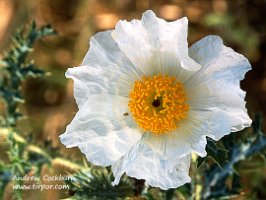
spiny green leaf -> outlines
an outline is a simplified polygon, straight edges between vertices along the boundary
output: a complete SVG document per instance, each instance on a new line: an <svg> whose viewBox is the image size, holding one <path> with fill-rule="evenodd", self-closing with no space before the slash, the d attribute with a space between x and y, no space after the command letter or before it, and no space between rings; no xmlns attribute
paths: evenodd
<svg viewBox="0 0 266 200"><path fill-rule="evenodd" d="M211 167L205 171L204 176L204 185L202 195L203 199L216 199L227 198L233 195L239 194L240 186L240 178L235 172L234 166L239 162L246 159L258 154L265 153L266 147L266 137L262 131L262 118L261 114L257 114L252 124L253 134L243 131L239 133L234 133L224 137L222 140L223 143L229 151L228 152L228 161L220 167L216 165L209 166ZM229 188L227 181L230 177L232 180L231 186ZM236 138L237 135L243 138L241 140Z"/></svg>
<svg viewBox="0 0 266 200"><path fill-rule="evenodd" d="M41 70L36 68L32 61L27 61L28 54L33 51L34 42L38 39L44 36L53 34L56 32L49 26L45 26L37 28L35 23L33 22L29 29L20 29L14 37L13 40L13 45L11 49L5 53L0 61L0 97L4 100L6 108L5 115L0 119L1 126L9 127L9 129L15 130L16 122L24 116L19 111L19 104L23 103L24 101L21 94L21 84L26 78L39 76L45 73ZM33 161L32 155L29 155L28 159L23 159L23 153L25 149L24 144L18 142L14 139L12 131L8 135L7 143L8 143L10 147L8 152L9 162L3 166L0 162L0 198L2 200L4 188L14 175L23 176L31 170L33 165L38 165L42 162L44 162L44 158L40 158L36 164L36 156ZM21 194L21 190L17 190L15 193L18 199L22 199Z"/></svg>
<svg viewBox="0 0 266 200"><path fill-rule="evenodd" d="M222 167L220 166L224 165L227 160L228 156L228 150L222 147L216 142L210 138L207 138L207 143L206 147L207 155L212 158L215 163L219 166ZM206 157L204 158L199 157L197 163L197 167L199 167L206 159Z"/></svg>
<svg viewBox="0 0 266 200"><path fill-rule="evenodd" d="M123 199L134 195L134 187L133 182L126 177L123 177L120 182L119 185L113 187L111 184L113 178L110 173L105 169L101 169L93 170L95 169L84 172L81 172L77 173L74 177L75 181L66 181L70 186L72 191L75 195L74 197L77 199L91 199L100 200L119 199Z"/></svg>
<svg viewBox="0 0 266 200"><path fill-rule="evenodd" d="M29 53L33 51L33 45L36 40L44 36L55 34L55 32L49 25L38 28L34 21L30 27L28 31L22 29L17 32L13 39L14 45L9 51L5 53L3 58L0 63L4 68L1 68L0 85L0 95L5 101L7 106L7 110L6 123L10 125L15 126L16 122L20 119L20 114L17 110L18 105L24 102L20 94L20 88L22 81L29 77L35 77L45 75L44 71L36 68L32 61L28 62L27 59Z"/></svg>

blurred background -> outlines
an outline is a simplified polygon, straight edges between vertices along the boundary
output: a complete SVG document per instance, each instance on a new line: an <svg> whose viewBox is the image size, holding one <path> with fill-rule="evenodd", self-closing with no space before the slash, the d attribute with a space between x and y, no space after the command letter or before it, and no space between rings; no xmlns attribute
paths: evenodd
<svg viewBox="0 0 266 200"><path fill-rule="evenodd" d="M58 140L58 136L63 133L67 124L71 121L77 110L76 104L73 95L72 81L66 79L64 74L68 67L79 66L89 47L89 38L97 32L114 28L116 22L120 19L130 20L135 18L140 19L143 12L148 9L153 10L159 17L172 21L184 16L188 16L189 24L188 40L190 45L205 36L211 34L219 35L224 39L224 43L248 58L252 65L253 69L247 73L245 80L241 82L241 86L247 93L246 99L250 116L259 111L266 113L266 42L266 22L265 18L266 6L266 0L143 0L35 0L0 0L0 50L1 54L10 47L12 36L17 29L35 20L38 26L49 24L57 31L58 35L47 37L38 41L31 56L35 61L36 65L49 72L49 76L28 80L23 83L23 93L26 103L21 108L28 118L19 122L19 129L23 132L30 132L32 138L41 144L45 142L50 144L52 149L59 149L60 153L73 160L82 161L81 153L74 149L65 149ZM256 170L250 170L247 162L242 169L246 191L250 199L266 199L263 188L266 184L266 169L265 165ZM264 128L266 124L264 120Z"/></svg>

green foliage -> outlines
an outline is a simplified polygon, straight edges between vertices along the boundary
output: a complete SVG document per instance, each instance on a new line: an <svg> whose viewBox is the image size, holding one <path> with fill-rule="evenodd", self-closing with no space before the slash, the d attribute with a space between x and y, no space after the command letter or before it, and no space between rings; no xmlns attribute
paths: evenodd
<svg viewBox="0 0 266 200"><path fill-rule="evenodd" d="M133 181L127 178L128 177L123 177L118 185L114 187L110 184L113 179L111 174L108 170L104 169L95 169L88 171L84 172L80 172L74 175L75 181L70 180L66 182L71 186L71 190L74 194L74 199L87 199L98 200L121 199L125 199L126 197L130 197L134 196L134 186Z"/></svg>
<svg viewBox="0 0 266 200"><path fill-rule="evenodd" d="M190 184L186 184L176 189L170 189L165 191L158 188L155 188L146 186L146 187L143 191L142 197L145 199L150 200L176 200L174 199L181 200L188 200L191 196L190 190L191 192Z"/></svg>
<svg viewBox="0 0 266 200"><path fill-rule="evenodd" d="M24 142L18 141L15 137L17 131L15 127L17 121L23 116L18 109L19 104L25 102L21 94L21 84L27 77L35 77L45 75L45 72L35 67L32 60L28 62L27 58L28 54L33 51L33 46L35 41L40 38L48 35L55 34L54 30L49 26L44 26L38 29L33 21L28 30L19 30L13 39L13 47L7 52L5 54L3 58L0 62L0 97L4 100L6 108L6 114L2 119L1 128L7 127L8 133L7 142L9 151L7 152L9 161L7 164L2 162L0 164L0 198L2 198L5 187L15 175L19 177L23 176L31 170L33 165L40 166L40 163L46 162L48 161L39 159L41 154L38 154L38 158L34 152L29 153L27 160L23 155L27 152L26 148L28 144ZM17 191L15 192L17 199L22 199L21 191ZM31 158L35 155L34 159Z"/></svg>
<svg viewBox="0 0 266 200"><path fill-rule="evenodd" d="M27 58L28 54L33 51L33 46L35 41L40 38L49 35L55 34L54 30L49 26L44 26L38 29L33 21L28 31L20 30L16 34L13 39L13 47L9 51L5 53L4 58L0 62L0 73L1 71L0 80L0 95L6 103L7 108L6 119L6 125L15 126L17 120L21 118L22 114L18 110L18 105L24 101L20 92L20 88L22 81L29 77L34 77L41 76L45 74L45 72L35 67L32 60L28 62Z"/></svg>
<svg viewBox="0 0 266 200"><path fill-rule="evenodd" d="M9 171L8 175L10 176L6 177L5 178L5 179L11 181L14 176L18 176L19 177L29 172L31 168L31 164L26 161L27 160L21 159L22 155L25 149L25 144L18 143L15 139L13 133L9 133L8 136L8 142L10 146L10 149L8 153L9 161L9 163L4 167ZM21 192L22 191L16 191L16 193L15 193L18 199L22 199ZM1 170L0 173L1 174L2 174ZM4 173L3 173L4 175L6 174Z"/></svg>
<svg viewBox="0 0 266 200"><path fill-rule="evenodd" d="M10 149L8 153L9 161L7 167L11 172L12 175L16 175L19 176L23 174L25 174L30 170L31 166L26 160L21 159L22 157L22 155L25 149L25 144L23 144L17 143L17 142L14 138L13 134L11 133L9 133L8 137L8 142L10 146Z"/></svg>
<svg viewBox="0 0 266 200"><path fill-rule="evenodd" d="M207 138L207 141L208 145L206 146L206 150L208 157L212 158L214 162L220 166L224 165L227 160L228 156L228 150L223 147L216 142L210 138ZM198 164L197 162L198 167L205 161L207 157L201 158L201 156L198 160Z"/></svg>
<svg viewBox="0 0 266 200"><path fill-rule="evenodd" d="M224 40L240 47L242 52L249 57L254 57L256 54L256 52L259 47L259 37L258 33L253 30L246 21L242 19L237 21L236 17L234 15L230 15L223 13L212 13L210 14L205 16L203 22L204 25L208 27L213 29L218 30Z"/></svg>
<svg viewBox="0 0 266 200"><path fill-rule="evenodd" d="M252 133L245 131L240 132L242 133L234 133L227 136L222 139L222 141L226 149L228 149L228 159L223 165L219 166L214 164L205 170L203 174L204 180L202 196L203 199L226 199L231 196L238 195L241 189L240 178L234 168L236 164L253 156L259 154L265 155L266 147L266 137L262 131L262 117L259 113L255 118L252 125ZM230 184L228 184L228 180L232 180ZM241 137L239 140L239 135Z"/></svg>

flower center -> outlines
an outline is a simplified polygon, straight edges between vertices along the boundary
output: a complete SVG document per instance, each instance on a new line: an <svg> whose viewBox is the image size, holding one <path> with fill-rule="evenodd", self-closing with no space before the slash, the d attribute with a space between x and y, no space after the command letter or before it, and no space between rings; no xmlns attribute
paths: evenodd
<svg viewBox="0 0 266 200"><path fill-rule="evenodd" d="M152 106L156 107L155 108L160 106L161 103L159 99L157 99L152 102Z"/></svg>
<svg viewBox="0 0 266 200"><path fill-rule="evenodd" d="M141 128L145 131L158 135L164 134L175 130L178 126L179 121L186 118L189 106L186 102L187 98L183 84L177 81L175 77L172 77L164 75L159 75L157 76L149 77L145 77L140 80L135 81L133 89L129 95L129 101L128 105L134 119L140 128Z"/></svg>

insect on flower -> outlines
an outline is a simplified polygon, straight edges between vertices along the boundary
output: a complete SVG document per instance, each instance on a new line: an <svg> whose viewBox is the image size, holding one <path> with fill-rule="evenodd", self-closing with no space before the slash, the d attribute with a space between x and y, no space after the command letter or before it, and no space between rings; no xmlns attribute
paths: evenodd
<svg viewBox="0 0 266 200"><path fill-rule="evenodd" d="M239 82L243 79L245 74L251 67L247 59L230 48L224 45L221 38L217 36L208 36L200 40L188 48L187 35L188 21L185 17L173 22L167 22L159 18L151 11L146 11L141 20L119 21L113 30L98 33L90 39L90 48L83 61L82 66L68 69L65 76L74 80L74 94L79 110L71 123L67 127L65 133L60 136L61 142L69 148L77 146L91 163L102 166L111 166L115 178L113 185L118 184L121 176L125 173L129 176L139 179L145 179L149 185L165 189L178 187L190 181L189 172L191 152L202 157L206 156L206 136L218 140L231 132L239 131L252 124L244 104L245 92L240 89Z"/></svg>

